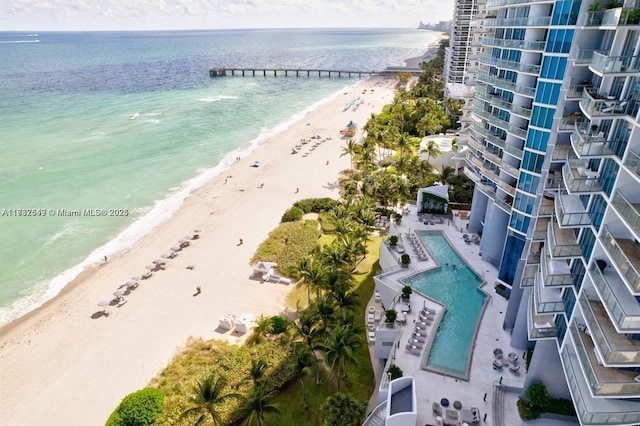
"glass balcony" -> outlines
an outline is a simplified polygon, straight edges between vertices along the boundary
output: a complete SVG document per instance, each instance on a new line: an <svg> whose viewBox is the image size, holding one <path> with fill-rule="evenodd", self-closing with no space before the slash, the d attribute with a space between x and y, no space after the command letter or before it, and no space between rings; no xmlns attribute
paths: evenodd
<svg viewBox="0 0 640 426"><path fill-rule="evenodd" d="M559 194L555 200L555 211L558 224L562 227L569 227L573 228L590 226L592 223L591 218L589 214L578 196L566 194Z"/></svg>
<svg viewBox="0 0 640 426"><path fill-rule="evenodd" d="M604 225L600 238L602 245L609 254L610 258L616 266L622 277L634 292L640 292L640 256L640 248L633 238L622 238L614 237L610 232L608 227Z"/></svg>
<svg viewBox="0 0 640 426"><path fill-rule="evenodd" d="M480 41L482 45L487 46L493 47L493 46L506 48L513 49L517 49L540 52L544 51L545 47L545 41L528 41L522 40L504 39L500 39L489 37L482 37Z"/></svg>
<svg viewBox="0 0 640 426"><path fill-rule="evenodd" d="M555 200L544 197L543 198L538 211L538 216L551 216L554 212L554 201ZM546 238L546 227L543 231L545 235L542 239Z"/></svg>
<svg viewBox="0 0 640 426"><path fill-rule="evenodd" d="M633 203L629 201L619 189L616 189L613 196L611 204L615 207L618 212L625 220L628 226L638 235L640 235L640 203Z"/></svg>
<svg viewBox="0 0 640 426"><path fill-rule="evenodd" d="M506 147L506 142L499 136L491 132L478 123L474 121L471 125L469 129L472 136L475 140L484 145L483 140L486 140L491 143L503 149Z"/></svg>
<svg viewBox="0 0 640 426"><path fill-rule="evenodd" d="M535 305L533 296L530 296L530 305L527 311L528 334L529 340L535 340L553 338L557 336L557 328L554 321L554 315L543 314L542 316L535 313Z"/></svg>
<svg viewBox="0 0 640 426"><path fill-rule="evenodd" d="M528 287L532 287L534 284L535 276L539 270L538 265L526 265L524 271L523 276L521 282L521 288Z"/></svg>
<svg viewBox="0 0 640 426"><path fill-rule="evenodd" d="M640 56L609 56L610 52L606 51L594 51L590 68L594 71L601 74L623 74L627 73L629 74L636 73L640 70L640 66L638 64Z"/></svg>
<svg viewBox="0 0 640 426"><path fill-rule="evenodd" d="M532 64L524 64L519 62L495 58L485 54L479 56L479 60L481 64L489 65L493 65L500 68L527 73L538 75L541 67L540 65Z"/></svg>
<svg viewBox="0 0 640 426"><path fill-rule="evenodd" d="M611 322L607 313L601 302L597 300L589 300L583 292L578 300L589 333L594 343L598 348L603 357L604 365L629 366L634 366L640 363L640 341L628 339L624 334L618 333Z"/></svg>
<svg viewBox="0 0 640 426"><path fill-rule="evenodd" d="M534 312L539 315L542 314L558 314L563 313L565 307L560 288L545 288L542 283L541 274L537 273L534 279L533 293L534 301Z"/></svg>
<svg viewBox="0 0 640 426"><path fill-rule="evenodd" d="M535 87L531 87L518 85L506 79L500 78L485 71L479 71L476 75L477 80L485 83L494 85L496 87L501 89L508 90L521 95L533 98L535 95Z"/></svg>
<svg viewBox="0 0 640 426"><path fill-rule="evenodd" d="M564 144L556 144L551 152L551 161L556 162L565 162L568 156L568 153L573 150L570 145Z"/></svg>
<svg viewBox="0 0 640 426"><path fill-rule="evenodd" d="M504 148L503 148L505 152L517 158L517 159L522 160L523 156L523 151L520 149L509 144L506 144ZM514 177L519 177L519 172L516 176ZM507 167L511 167L509 166L507 165Z"/></svg>
<svg viewBox="0 0 640 426"><path fill-rule="evenodd" d="M556 191L564 186L564 180L562 176L561 177L561 172L550 171L546 180L544 188L545 190ZM566 157L565 160L566 162Z"/></svg>
<svg viewBox="0 0 640 426"><path fill-rule="evenodd" d="M537 17L515 18L507 18L485 19L483 24L486 28L505 27L547 27L551 22L551 17Z"/></svg>
<svg viewBox="0 0 640 426"><path fill-rule="evenodd" d="M610 318L622 332L635 333L640 326L640 308L634 298L630 294L625 284L616 271L606 268L604 274L599 268L596 262L592 262L588 270L590 276L598 292L600 299L605 307Z"/></svg>
<svg viewBox="0 0 640 426"><path fill-rule="evenodd" d="M497 206L504 211L509 214L511 214L512 210L512 206L509 202L510 199L512 204L513 201L513 197L508 196L503 200L496 196L495 200L494 201L496 205Z"/></svg>
<svg viewBox="0 0 640 426"><path fill-rule="evenodd" d="M565 163L562 169L562 173L564 184L569 193L596 193L602 191L602 185L598 182L599 173L589 169L586 164L578 162L574 163L569 162Z"/></svg>
<svg viewBox="0 0 640 426"><path fill-rule="evenodd" d="M542 241L546 240L547 234L548 225L551 219L548 217L538 217L535 228L534 228L531 236L532 240L537 241Z"/></svg>
<svg viewBox="0 0 640 426"><path fill-rule="evenodd" d="M585 88L585 84L581 85L570 86L567 90L565 97L565 99L569 100L576 99L580 99Z"/></svg>
<svg viewBox="0 0 640 426"><path fill-rule="evenodd" d="M465 168L464 172L466 176L470 178L474 183L476 188L482 192L488 197L494 201L496 196L496 191L494 187L489 184L486 178L481 177L475 173Z"/></svg>
<svg viewBox="0 0 640 426"><path fill-rule="evenodd" d="M528 118L530 118L532 113L532 109L513 105L513 103L503 99L500 97L492 93L485 88L476 88L475 97L485 101L491 103L492 106L497 107L521 116Z"/></svg>
<svg viewBox="0 0 640 426"><path fill-rule="evenodd" d="M542 282L545 287L564 287L573 285L573 279L569 265L565 260L555 260L550 257L546 246L545 246L542 253L540 267L541 265L541 274Z"/></svg>
<svg viewBox="0 0 640 426"><path fill-rule="evenodd" d="M515 197L516 193L516 189L514 187L507 183L499 179L496 182L497 186L513 197Z"/></svg>
<svg viewBox="0 0 640 426"><path fill-rule="evenodd" d="M515 126L511 125L506 121L496 115L484 110L480 106L476 106L473 111L477 116L489 123L517 136L522 139L526 139L527 129L525 128L519 128Z"/></svg>
<svg viewBox="0 0 640 426"><path fill-rule="evenodd" d="M633 380L639 373L600 365L601 361L598 354L595 351L595 346L589 335L584 331L580 331L576 323L569 326L570 333L580 362L585 372L587 381L590 385L594 395L603 396L640 396L640 383Z"/></svg>
<svg viewBox="0 0 640 426"><path fill-rule="evenodd" d="M549 222L548 229L547 238L551 247L548 252L553 259L563 259L578 258L582 257L582 250L580 246L577 242L573 228L560 228L556 221Z"/></svg>
<svg viewBox="0 0 640 426"><path fill-rule="evenodd" d="M640 155L630 150L628 150L627 158L625 159L624 164L628 170L640 178Z"/></svg>
<svg viewBox="0 0 640 426"><path fill-rule="evenodd" d="M572 345L567 344L562 347L560 353L563 367L573 402L581 425L596 425L600 426L607 425L628 425L640 423L640 406L637 402L618 399L600 398L594 398L589 389L589 385L586 381L579 364L578 358Z"/></svg>
<svg viewBox="0 0 640 426"><path fill-rule="evenodd" d="M594 50L592 50L578 49L577 53L574 59L574 63L577 65L587 65L591 64L593 56Z"/></svg>
<svg viewBox="0 0 640 426"><path fill-rule="evenodd" d="M594 117L612 117L617 116L622 117L628 114L626 113L632 110L633 104L626 100L621 100L600 94L595 91L598 89L586 89L583 93L582 97L579 103L581 109L590 119Z"/></svg>
<svg viewBox="0 0 640 426"><path fill-rule="evenodd" d="M572 147L578 158L592 158L611 157L615 155L615 154L609 142L607 142L603 132L597 133L597 130L591 131L590 122L582 121L580 122L576 122L574 131L570 137Z"/></svg>

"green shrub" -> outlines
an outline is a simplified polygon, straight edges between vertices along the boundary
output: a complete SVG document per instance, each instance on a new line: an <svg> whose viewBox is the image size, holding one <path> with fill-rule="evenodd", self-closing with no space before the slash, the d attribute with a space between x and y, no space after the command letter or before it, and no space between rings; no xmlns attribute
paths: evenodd
<svg viewBox="0 0 640 426"><path fill-rule="evenodd" d="M520 399L517 401L517 405L519 412L520 417L524 420L531 420L539 418L541 413L537 407L531 405L524 400Z"/></svg>
<svg viewBox="0 0 640 426"><path fill-rule="evenodd" d="M293 206L293 207L289 208L283 215L281 219L281 223L292 222L299 221L302 217L304 213L303 210L297 207Z"/></svg>
<svg viewBox="0 0 640 426"><path fill-rule="evenodd" d="M397 235L393 235L389 237L389 245L392 247L396 246L398 242L399 238Z"/></svg>
<svg viewBox="0 0 640 426"><path fill-rule="evenodd" d="M403 370L396 365L395 364L391 364L387 370L388 377L389 381L399 378L403 377Z"/></svg>
<svg viewBox="0 0 640 426"><path fill-rule="evenodd" d="M394 323L397 318L397 311L393 309L390 309L385 311L385 322L390 323Z"/></svg>
<svg viewBox="0 0 640 426"><path fill-rule="evenodd" d="M326 197L324 198L313 198L300 200L295 202L293 206L299 208L305 213L318 213L324 211L328 211L332 209L338 205L338 201L331 198Z"/></svg>
<svg viewBox="0 0 640 426"><path fill-rule="evenodd" d="M106 422L106 426L144 426L153 424L162 411L164 406L165 393L157 388L144 388L125 397Z"/></svg>
<svg viewBox="0 0 640 426"><path fill-rule="evenodd" d="M271 323L272 331L274 334L278 334L282 333L286 331L288 326L288 320L285 318L281 316L272 316L270 319Z"/></svg>
<svg viewBox="0 0 640 426"><path fill-rule="evenodd" d="M406 253L405 253L401 255L401 264L405 266L409 264L411 260L410 257L410 255Z"/></svg>

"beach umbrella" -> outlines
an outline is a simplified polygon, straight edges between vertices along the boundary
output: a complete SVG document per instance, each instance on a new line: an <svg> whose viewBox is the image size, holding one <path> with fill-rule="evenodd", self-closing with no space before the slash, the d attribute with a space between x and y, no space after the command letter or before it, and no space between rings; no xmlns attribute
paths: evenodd
<svg viewBox="0 0 640 426"><path fill-rule="evenodd" d="M152 262L157 265L161 265L166 264L166 263L167 262L162 259L157 259Z"/></svg>
<svg viewBox="0 0 640 426"><path fill-rule="evenodd" d="M121 289L113 292L113 295L117 297L122 296L126 293L126 290L122 289Z"/></svg>
<svg viewBox="0 0 640 426"><path fill-rule="evenodd" d="M145 269L152 270L156 268L156 265L148 265L144 267L147 268Z"/></svg>
<svg viewBox="0 0 640 426"><path fill-rule="evenodd" d="M201 229L194 229L195 234L196 233L198 233L202 232Z"/></svg>
<svg viewBox="0 0 640 426"><path fill-rule="evenodd" d="M176 252L181 250L181 248L177 246L173 246L169 249L171 249L171 251Z"/></svg>
<svg viewBox="0 0 640 426"><path fill-rule="evenodd" d="M185 240L189 240L193 239L193 236L189 235L188 235L184 237Z"/></svg>
<svg viewBox="0 0 640 426"><path fill-rule="evenodd" d="M128 281L124 284L129 288L131 288L136 286L137 284L137 282L133 281Z"/></svg>
<svg viewBox="0 0 640 426"><path fill-rule="evenodd" d="M100 307L105 307L110 305L110 301L103 300L103 301L98 302L97 306L98 305Z"/></svg>
<svg viewBox="0 0 640 426"><path fill-rule="evenodd" d="M164 253L160 255L162 258L170 258L170 254Z"/></svg>
<svg viewBox="0 0 640 426"><path fill-rule="evenodd" d="M131 280L136 281L136 282L141 280L141 277L139 276L135 276L131 277Z"/></svg>

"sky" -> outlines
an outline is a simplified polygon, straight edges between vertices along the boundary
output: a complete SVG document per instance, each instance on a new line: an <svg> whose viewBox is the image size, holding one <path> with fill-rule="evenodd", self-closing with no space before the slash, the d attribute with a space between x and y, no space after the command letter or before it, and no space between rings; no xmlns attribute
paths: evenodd
<svg viewBox="0 0 640 426"><path fill-rule="evenodd" d="M416 28L420 21L431 23L452 19L454 0L0 0L0 31L62 31L117 30L186 29L274 28L329 27L385 27Z"/></svg>

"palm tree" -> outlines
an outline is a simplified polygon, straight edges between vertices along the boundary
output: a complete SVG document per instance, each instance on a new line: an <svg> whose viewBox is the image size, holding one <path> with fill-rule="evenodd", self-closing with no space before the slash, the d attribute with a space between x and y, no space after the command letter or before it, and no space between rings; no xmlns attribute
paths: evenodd
<svg viewBox="0 0 640 426"><path fill-rule="evenodd" d="M221 404L232 398L238 398L240 395L236 393L222 393L227 384L227 378L224 376L218 376L212 372L201 381L197 381L193 387L194 394L189 398L189 402L194 406L181 413L180 418L181 419L194 414L201 414L195 424L198 425L203 422L207 414L210 415L214 425L221 424L221 416L217 411L216 407Z"/></svg>
<svg viewBox="0 0 640 426"><path fill-rule="evenodd" d="M302 389L303 399L303 403L305 410L309 407L307 400L305 384L305 376L309 374L313 365L317 363L317 360L310 350L305 346L298 344L293 347L293 349L289 361L289 365L293 372L293 375L299 379Z"/></svg>
<svg viewBox="0 0 640 426"><path fill-rule="evenodd" d="M320 385L320 372L319 361L315 351L322 347L318 343L323 333L323 329L317 320L317 315L314 315L311 310L306 310L299 319L299 323L294 321L293 326L299 341L305 344L309 350L314 356L316 359L316 383Z"/></svg>
<svg viewBox="0 0 640 426"><path fill-rule="evenodd" d="M236 387L237 388L249 380L253 382L253 387L260 385L263 378L268 367L267 363L262 359L251 359L251 366L249 370L248 375L241 380Z"/></svg>
<svg viewBox="0 0 640 426"><path fill-rule="evenodd" d="M256 321L253 330L252 334L248 340L248 343L252 343L256 344L262 342L266 337L272 330L272 326L270 317L266 317L262 314Z"/></svg>
<svg viewBox="0 0 640 426"><path fill-rule="evenodd" d="M244 419L243 424L246 425L266 425L265 415L270 413L279 414L281 410L277 406L269 403L269 401L274 395L276 390L267 391L264 386L254 386L245 398L241 407L235 412L235 416Z"/></svg>
<svg viewBox="0 0 640 426"><path fill-rule="evenodd" d="M432 141L428 141L427 147L425 149L421 150L421 153L426 151L427 155L427 161L429 161L431 157L436 157L440 155L441 151L435 141L431 140Z"/></svg>
<svg viewBox="0 0 640 426"><path fill-rule="evenodd" d="M341 157L345 155L349 155L350 159L351 169L353 169L353 164L354 166L353 160L354 156L360 151L360 146L355 140L351 139L350 138L347 142L346 146L342 147L342 154L339 156Z"/></svg>
<svg viewBox="0 0 640 426"><path fill-rule="evenodd" d="M326 273L326 269L323 263L314 255L309 255L299 260L297 267L298 273L301 278L300 284L307 286L308 300L310 304L310 292L311 286L315 288L318 296L322 287Z"/></svg>
<svg viewBox="0 0 640 426"><path fill-rule="evenodd" d="M357 365L357 361L354 355L354 351L362 347L363 343L361 338L352 328L347 325L339 325L328 332L324 347L327 358L331 364L330 369L332 372L337 365L337 391L340 391L341 378L346 376L346 371L345 367L347 361Z"/></svg>

